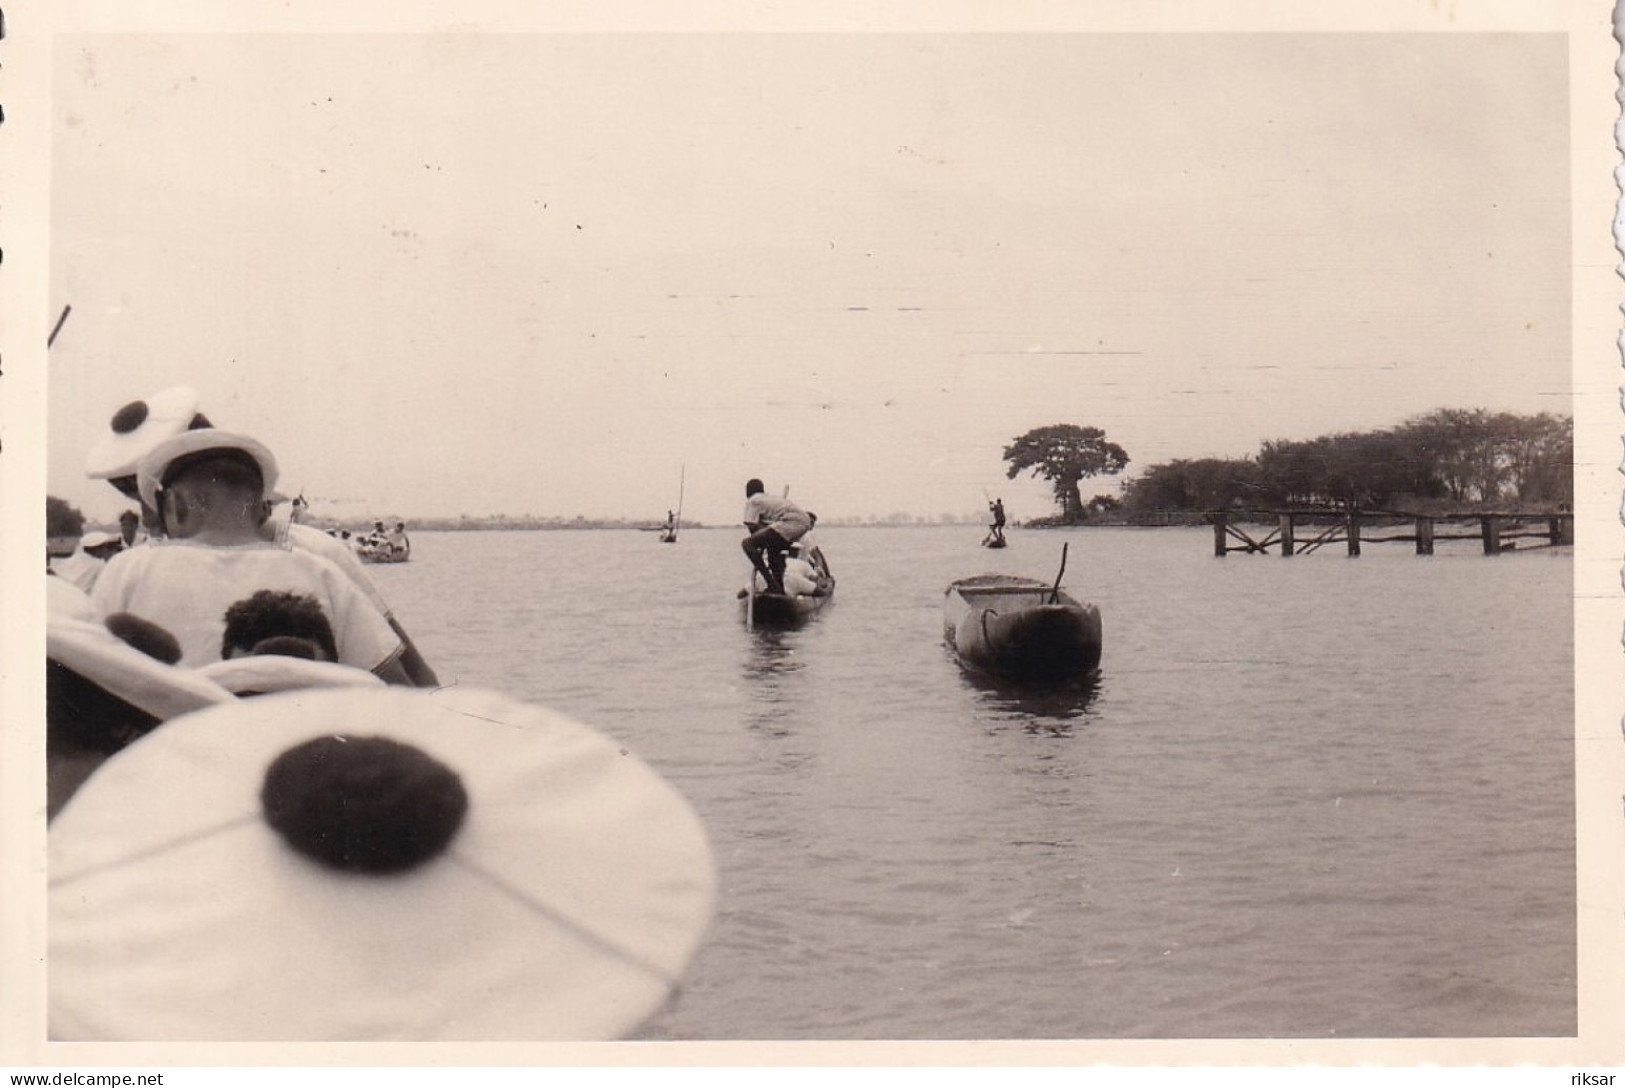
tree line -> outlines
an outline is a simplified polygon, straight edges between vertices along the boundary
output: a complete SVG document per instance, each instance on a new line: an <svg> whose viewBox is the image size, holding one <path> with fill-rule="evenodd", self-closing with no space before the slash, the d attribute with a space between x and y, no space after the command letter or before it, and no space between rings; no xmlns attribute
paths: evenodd
<svg viewBox="0 0 1625 1088"><path fill-rule="evenodd" d="M1086 477L1120 472L1130 459L1097 428L1056 425L1027 432L1003 451L1010 479L1027 470L1052 481L1062 521L1073 523L1111 511L1127 519L1228 508L1320 507L1369 510L1463 507L1567 508L1573 501L1573 418L1546 413L1526 415L1477 409L1439 409L1390 428L1332 434L1308 440L1265 441L1256 455L1239 458L1181 459L1151 466L1124 486L1122 500L1100 495L1084 504L1078 484Z"/></svg>

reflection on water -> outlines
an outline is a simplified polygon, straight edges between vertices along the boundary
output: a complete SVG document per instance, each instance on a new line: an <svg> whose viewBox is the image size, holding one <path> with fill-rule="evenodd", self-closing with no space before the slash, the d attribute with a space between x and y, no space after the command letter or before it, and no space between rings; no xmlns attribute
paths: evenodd
<svg viewBox="0 0 1625 1088"><path fill-rule="evenodd" d="M1101 676L1099 670L1069 683L1039 686L1026 686L1003 681L972 672L960 670L961 684L976 695L977 705L982 709L1021 722L1028 732L1062 736L1070 735L1076 720L1089 716L1091 706L1100 690Z"/></svg>
<svg viewBox="0 0 1625 1088"><path fill-rule="evenodd" d="M764 628L745 631L746 653L742 669L743 685L750 701L745 718L747 729L775 737L791 736L794 723L804 714L806 660L797 654L801 631Z"/></svg>
<svg viewBox="0 0 1625 1088"><path fill-rule="evenodd" d="M776 678L801 670L805 664L795 658L796 644L800 632L765 628L758 628L749 633L748 652L743 671L745 680L751 683L768 682L767 690L771 690L771 682Z"/></svg>

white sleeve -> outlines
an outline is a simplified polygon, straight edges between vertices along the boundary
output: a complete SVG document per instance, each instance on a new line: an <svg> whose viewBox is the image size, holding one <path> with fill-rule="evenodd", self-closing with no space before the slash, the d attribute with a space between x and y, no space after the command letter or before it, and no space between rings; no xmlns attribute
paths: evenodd
<svg viewBox="0 0 1625 1088"><path fill-rule="evenodd" d="M387 618L392 614L389 606L370 578L352 546L311 527L294 524L289 527L288 539L290 547L316 555L333 563L364 597Z"/></svg>
<svg viewBox="0 0 1625 1088"><path fill-rule="evenodd" d="M340 663L372 671L404 653L404 646L384 615L334 565L330 564L325 576L332 613L331 617Z"/></svg>

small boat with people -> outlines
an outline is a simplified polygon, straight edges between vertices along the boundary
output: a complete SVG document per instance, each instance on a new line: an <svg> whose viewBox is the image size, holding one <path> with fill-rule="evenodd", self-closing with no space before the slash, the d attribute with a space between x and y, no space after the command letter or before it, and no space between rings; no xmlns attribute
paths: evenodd
<svg viewBox="0 0 1625 1088"><path fill-rule="evenodd" d="M1079 601L1060 589L1060 575L1051 583L1009 574L983 574L953 581L944 592L944 638L964 669L977 674L1022 684L1049 685L1086 680L1098 670L1102 654L1102 622L1097 606Z"/></svg>
<svg viewBox="0 0 1625 1088"><path fill-rule="evenodd" d="M386 529L382 522L375 522L374 530L351 540L352 547L361 562L373 564L409 562L411 551L411 545L403 523L397 523L394 529Z"/></svg>
<svg viewBox="0 0 1625 1088"><path fill-rule="evenodd" d="M749 584L737 593L748 627L797 627L822 610L832 599L836 583L827 559L819 547L796 544L789 549L783 579L785 592L777 593L768 588L760 574L753 569Z"/></svg>
<svg viewBox="0 0 1625 1088"><path fill-rule="evenodd" d="M356 554L362 562L370 564L399 563L410 561L410 550L396 549L386 542L382 543L364 542L356 546Z"/></svg>

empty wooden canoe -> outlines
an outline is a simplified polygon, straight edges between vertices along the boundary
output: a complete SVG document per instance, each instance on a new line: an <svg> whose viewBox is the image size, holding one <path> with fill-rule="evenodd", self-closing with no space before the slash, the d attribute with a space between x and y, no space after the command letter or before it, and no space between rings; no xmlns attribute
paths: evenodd
<svg viewBox="0 0 1625 1088"><path fill-rule="evenodd" d="M944 637L963 667L979 673L1023 683L1059 683L1086 678L1098 669L1102 653L1102 622L1096 606L1082 603L1046 583L1018 576L989 574L954 581L946 590L944 605Z"/></svg>

